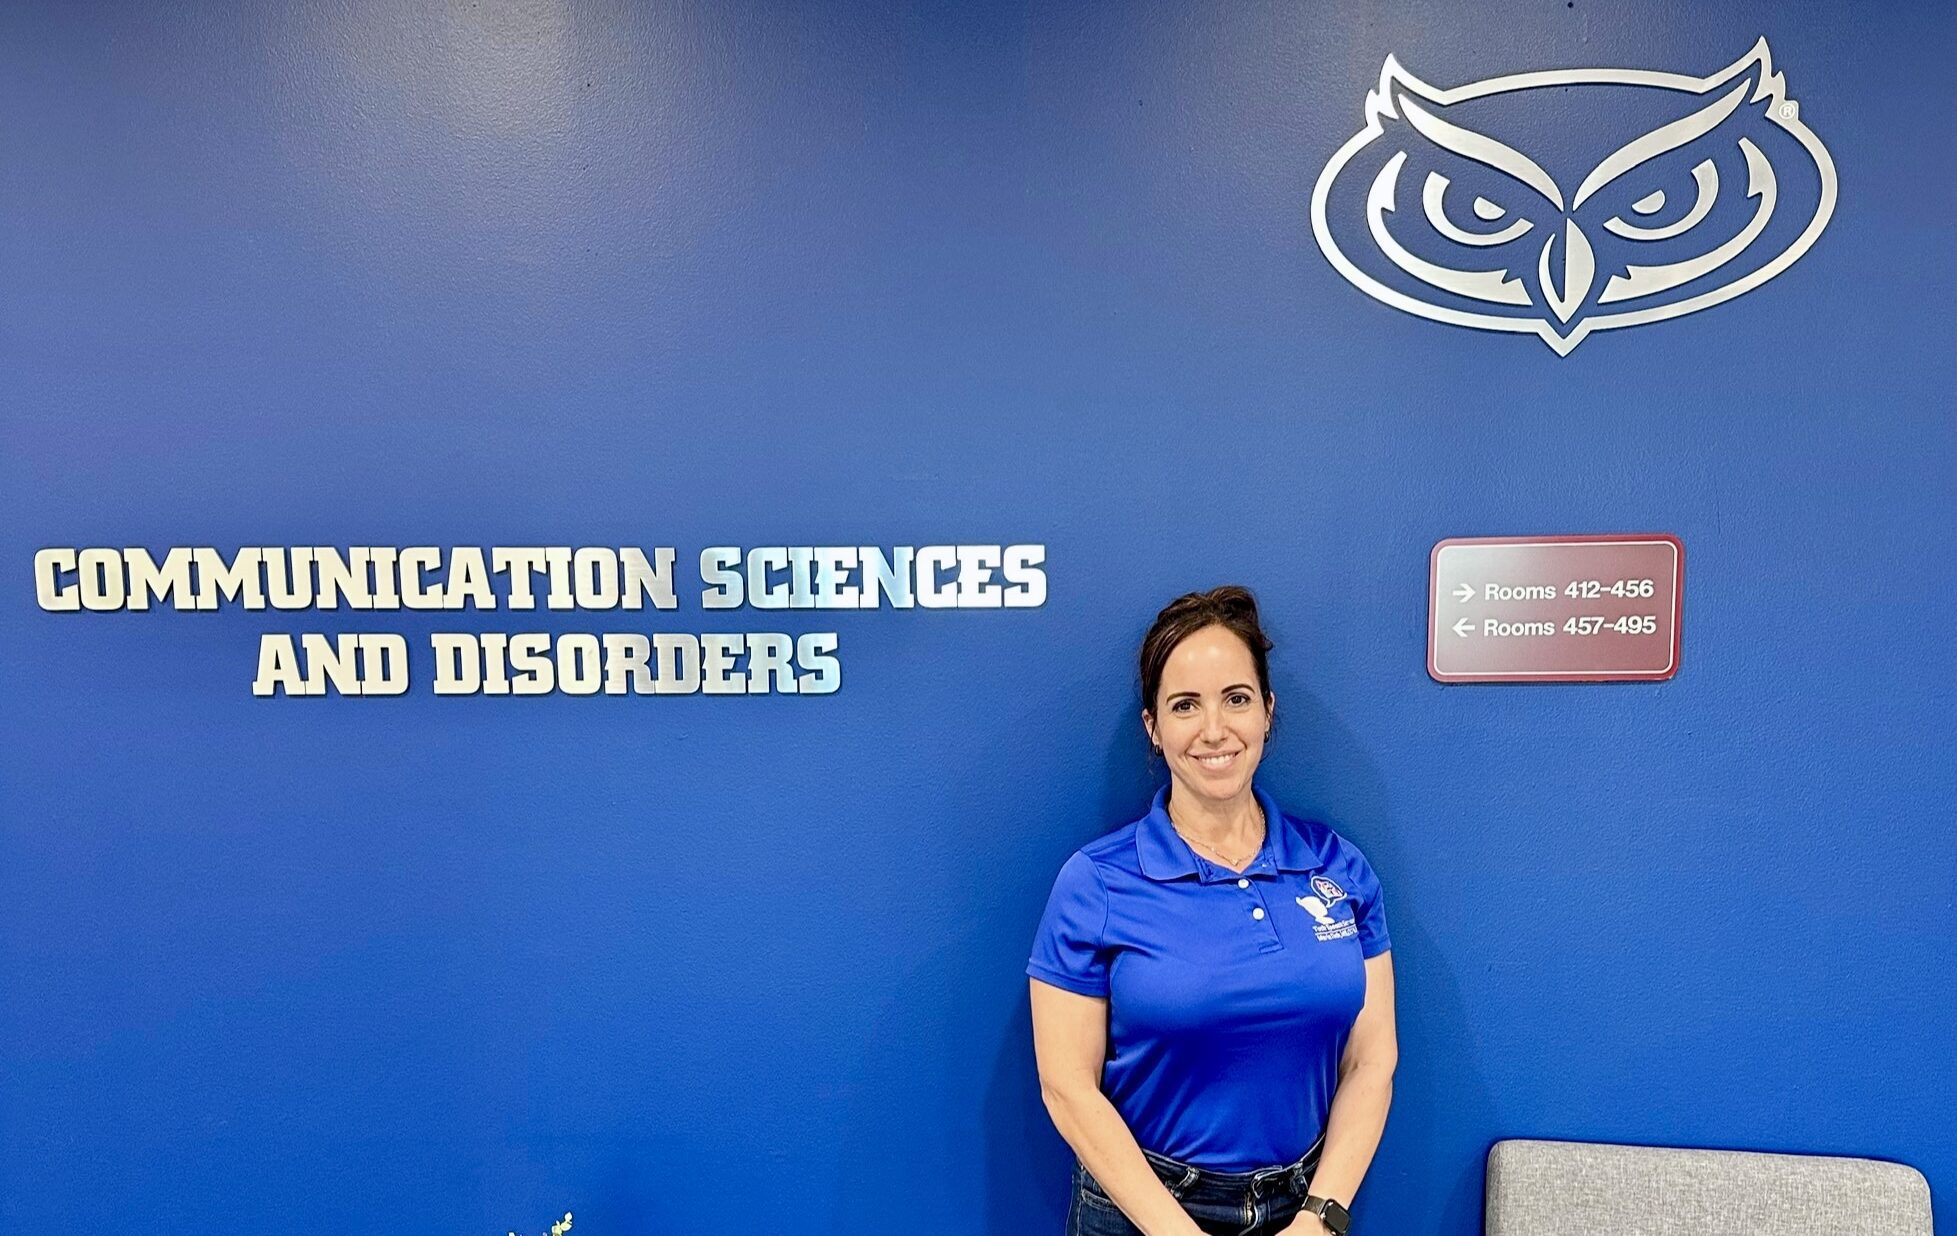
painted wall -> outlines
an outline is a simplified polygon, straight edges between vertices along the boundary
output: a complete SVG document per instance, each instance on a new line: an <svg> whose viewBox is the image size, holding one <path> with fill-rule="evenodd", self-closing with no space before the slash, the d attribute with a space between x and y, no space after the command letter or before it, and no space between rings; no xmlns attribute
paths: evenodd
<svg viewBox="0 0 1957 1236"><path fill-rule="evenodd" d="M401 4L13 4L0 14L0 579L0 1223L16 1231L506 1232L574 1210L579 1233L1020 1233L1058 1230L1069 1162L1034 1088L1022 962L1048 884L1067 852L1146 804L1131 655L1150 614L1179 590L1241 580L1261 592L1278 642L1279 731L1264 783L1356 839L1384 877L1396 944L1404 1054L1394 1115L1357 1213L1371 1233L1476 1233L1488 1143L1523 1135L1872 1155L1919 1166L1957 1234L1957 897L1953 365L1952 14L1940 5L1474 3L1306 6ZM1319 254L1305 206L1389 54L1441 85L1536 68L1621 65L1710 74L1763 35L1840 171L1838 213L1810 254L1757 292L1682 320L1596 334L1564 359L1536 340L1428 323L1360 295ZM831 696L254 699L248 689L261 632L456 630L439 614L45 613L34 600L32 555L46 546L619 545L705 545L1045 544L1051 596L1036 610L706 615L690 585L673 614L472 615L462 630L836 630L844 685ZM1675 532L1688 548L1683 671L1664 685L1440 688L1423 673L1428 548L1450 534ZM1548 113L1516 140L1560 139Z"/></svg>

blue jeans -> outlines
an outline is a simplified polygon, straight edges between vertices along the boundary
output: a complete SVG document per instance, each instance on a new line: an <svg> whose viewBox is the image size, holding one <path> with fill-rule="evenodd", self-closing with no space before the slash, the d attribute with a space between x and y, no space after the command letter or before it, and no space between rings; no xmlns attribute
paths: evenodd
<svg viewBox="0 0 1957 1236"><path fill-rule="evenodd" d="M1305 1197L1322 1148L1322 1137L1298 1162L1240 1173L1224 1173L1191 1166L1149 1151L1142 1152L1157 1176L1204 1232L1217 1236L1273 1236L1293 1221ZM1087 1170L1076 1162L1073 1195L1067 1219L1067 1236L1141 1236L1140 1229L1130 1222Z"/></svg>

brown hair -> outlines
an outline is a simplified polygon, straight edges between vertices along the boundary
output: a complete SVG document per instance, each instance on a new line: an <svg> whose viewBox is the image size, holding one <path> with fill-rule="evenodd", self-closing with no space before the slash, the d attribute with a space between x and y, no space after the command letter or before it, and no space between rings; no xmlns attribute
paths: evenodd
<svg viewBox="0 0 1957 1236"><path fill-rule="evenodd" d="M1271 695L1267 655L1274 646L1260 624L1256 599L1248 589L1238 585L1225 585L1206 592L1192 592L1176 598L1159 612L1141 644L1140 657L1141 687L1144 709L1153 717L1164 668L1173 650L1187 637L1210 626L1222 626L1241 639L1252 655L1261 695L1268 701Z"/></svg>

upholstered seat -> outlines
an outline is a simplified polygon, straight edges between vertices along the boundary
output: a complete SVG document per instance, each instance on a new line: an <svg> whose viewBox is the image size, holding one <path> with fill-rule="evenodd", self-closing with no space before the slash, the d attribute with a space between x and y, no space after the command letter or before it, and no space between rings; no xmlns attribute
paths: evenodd
<svg viewBox="0 0 1957 1236"><path fill-rule="evenodd" d="M1933 1236L1929 1187L1921 1173L1905 1165L1868 1159L1511 1139L1492 1146L1487 1163L1486 1236Z"/></svg>

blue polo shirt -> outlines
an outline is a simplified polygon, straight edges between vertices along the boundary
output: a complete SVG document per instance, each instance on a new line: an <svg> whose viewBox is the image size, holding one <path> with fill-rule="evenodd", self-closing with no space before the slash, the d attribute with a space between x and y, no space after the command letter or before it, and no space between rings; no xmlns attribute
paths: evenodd
<svg viewBox="0 0 1957 1236"><path fill-rule="evenodd" d="M1241 874L1205 860L1173 830L1164 787L1144 818L1083 846L1059 872L1026 969L1032 978L1075 993L1109 999L1108 1051L1101 1086L1143 1148L1200 1167L1235 1173L1295 1161L1317 1140L1329 1112L1344 1044L1365 997L1364 961L1391 948L1378 881L1361 852L1323 824L1288 817L1262 789L1254 790L1267 819L1265 846Z"/></svg>

